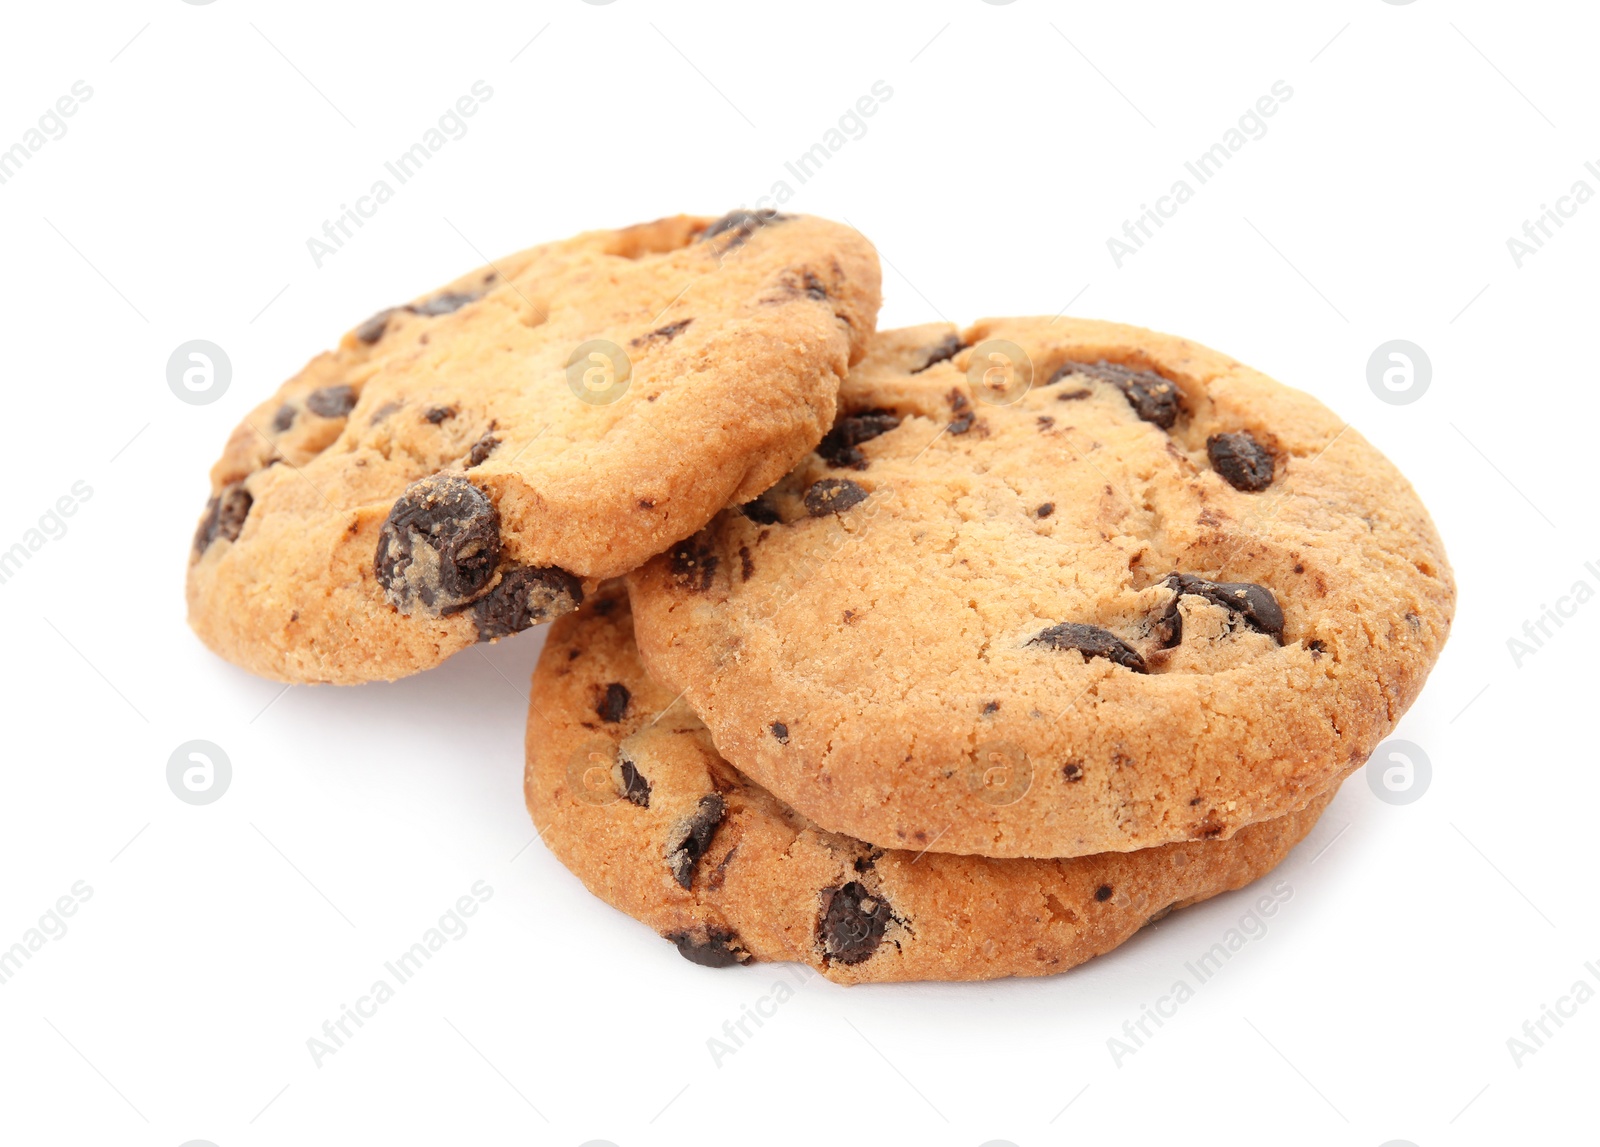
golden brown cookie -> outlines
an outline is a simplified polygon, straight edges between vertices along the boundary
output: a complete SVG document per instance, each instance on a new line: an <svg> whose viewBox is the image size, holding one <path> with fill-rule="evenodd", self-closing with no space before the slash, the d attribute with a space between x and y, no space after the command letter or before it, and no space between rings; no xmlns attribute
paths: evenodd
<svg viewBox="0 0 1600 1147"><path fill-rule="evenodd" d="M213 650L248 669L283 681L347 683L399 677L428 667L475 641L497 639L573 607L595 579L618 575L700 527L727 502L755 497L816 444L833 420L837 386L872 330L879 301L879 268L871 245L849 228L811 217L738 212L715 221L680 216L617 231L593 232L519 253L361 324L244 419L212 472L212 496L195 537L187 581L190 624Z"/></svg>
<svg viewBox="0 0 1600 1147"><path fill-rule="evenodd" d="M885 846L1000 857L1061 857L1230 837L1247 825L1297 812L1360 765L1416 697L1448 634L1456 590L1438 533L1409 484L1376 449L1319 403L1201 345L1136 328L1079 320L1019 319L881 332L841 390L841 417L822 444L775 487L629 575L639 646L648 669L704 719L722 756L814 824Z"/></svg>
<svg viewBox="0 0 1600 1147"><path fill-rule="evenodd" d="M1056 973L1109 950L1167 912L1246 884L1270 871L1313 826L1332 793L1287 816L1247 827L1233 837L1063 860L995 859L876 847L814 826L722 760L704 728L683 703L645 674L633 642L627 598L608 588L581 611L555 622L535 673L527 737L526 797L543 841L596 895L666 936L688 960L713 966L759 961L800 961L843 983L913 980L975 980Z"/></svg>

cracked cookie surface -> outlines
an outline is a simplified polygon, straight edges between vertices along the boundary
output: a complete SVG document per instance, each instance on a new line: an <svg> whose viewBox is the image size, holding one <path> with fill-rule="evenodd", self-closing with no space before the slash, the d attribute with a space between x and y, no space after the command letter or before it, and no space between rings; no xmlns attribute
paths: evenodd
<svg viewBox="0 0 1600 1147"><path fill-rule="evenodd" d="M872 247L851 229L813 217L736 212L719 220L679 216L616 231L593 232L511 255L416 301L382 311L353 330L244 418L211 473L211 494L189 555L189 623L213 651L249 669L281 681L350 683L416 673L477 640L493 640L572 609L600 579L620 574L702 526L722 505L756 496L816 444L834 420L837 386L873 328L879 300L879 269Z"/></svg>
<svg viewBox="0 0 1600 1147"><path fill-rule="evenodd" d="M1283 818L1250 826L1229 840L1192 841L1131 853L1112 853L1065 860L994 859L881 848L819 829L725 762L688 706L646 674L634 646L628 599L607 586L581 610L554 623L534 675L527 731L526 799L544 844L597 896L656 930L691 961L713 967L759 961L799 961L842 983L918 980L973 980L1053 974L1108 951L1169 911L1249 883L1271 870L1313 826L1332 793Z"/></svg>
<svg viewBox="0 0 1600 1147"><path fill-rule="evenodd" d="M639 645L647 667L695 710L726 760L815 824L885 846L1000 857L1064 857L1231 836L1249 824L1297 811L1362 764L1414 699L1445 641L1454 609L1454 581L1434 525L1402 474L1317 401L1195 343L1131 327L1066 319L1018 319L880 332L841 390L840 417L824 442L777 485L629 575Z"/></svg>

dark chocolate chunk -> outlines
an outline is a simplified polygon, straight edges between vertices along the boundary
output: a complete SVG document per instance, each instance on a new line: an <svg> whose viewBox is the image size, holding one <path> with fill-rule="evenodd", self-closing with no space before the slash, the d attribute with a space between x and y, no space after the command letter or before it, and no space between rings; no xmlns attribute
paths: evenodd
<svg viewBox="0 0 1600 1147"><path fill-rule="evenodd" d="M1112 886L1103 884L1098 887L1094 894L1096 901L1100 902L1104 902L1110 899L1113 893Z"/></svg>
<svg viewBox="0 0 1600 1147"><path fill-rule="evenodd" d="M621 683L613 682L606 685L603 697L596 706L596 713L605 723L616 723L621 721L627 710L631 697L630 691Z"/></svg>
<svg viewBox="0 0 1600 1147"><path fill-rule="evenodd" d="M404 614L420 610L433 615L449 614L465 607L484 590L495 573L500 551L499 517L496 508L484 492L461 476L441 474L415 481L395 503L382 526L374 560L375 575L388 600Z"/></svg>
<svg viewBox="0 0 1600 1147"><path fill-rule="evenodd" d="M787 724L783 722L775 721L769 725L769 729L774 738L781 744L786 745L789 740L789 730Z"/></svg>
<svg viewBox="0 0 1600 1147"><path fill-rule="evenodd" d="M950 433L956 435L966 434L972 427L976 418L970 399L958 389L952 389L946 397L952 411L952 420L949 424Z"/></svg>
<svg viewBox="0 0 1600 1147"><path fill-rule="evenodd" d="M314 389L307 397L306 406L312 413L325 418L341 418L347 416L357 403L357 396L353 388L347 384Z"/></svg>
<svg viewBox="0 0 1600 1147"><path fill-rule="evenodd" d="M742 209L733 211L714 221L700 234L698 241L703 242L723 234L731 236L723 250L732 250L742 245L761 227L786 220L790 216L783 215L771 208L752 211Z"/></svg>
<svg viewBox="0 0 1600 1147"><path fill-rule="evenodd" d="M1081 763L1073 761L1068 763L1063 766L1063 775L1066 781L1070 783L1080 782L1084 776L1084 770Z"/></svg>
<svg viewBox="0 0 1600 1147"><path fill-rule="evenodd" d="M1078 401L1090 398L1093 392L1089 389L1080 387L1064 391L1057 395L1057 400L1064 402Z"/></svg>
<svg viewBox="0 0 1600 1147"><path fill-rule="evenodd" d="M408 306L406 309L416 314L430 317L434 317L452 313L481 296L477 293L455 292L444 292L420 303Z"/></svg>
<svg viewBox="0 0 1600 1147"><path fill-rule="evenodd" d="M665 859L669 870L679 885L687 890L691 886L697 862L706 851L726 812L726 806L720 794L712 793L701 798L694 813L679 822L667 839Z"/></svg>
<svg viewBox="0 0 1600 1147"><path fill-rule="evenodd" d="M861 963L872 956L882 941L892 914L886 900L870 891L861 883L853 881L841 886L822 889L822 909L818 922L818 937L824 959L850 965Z"/></svg>
<svg viewBox="0 0 1600 1147"><path fill-rule="evenodd" d="M512 565L504 570L495 586L472 604L472 613L479 641L494 640L529 628L575 610L584 600L581 580L561 568Z"/></svg>
<svg viewBox="0 0 1600 1147"><path fill-rule="evenodd" d="M863 502L868 496L867 491L850 479L820 479L806 490L803 501L810 516L821 517L831 512L843 512Z"/></svg>
<svg viewBox="0 0 1600 1147"><path fill-rule="evenodd" d="M711 586L719 559L711 547L706 535L703 531L676 544L670 552L669 568L679 586L693 592L705 592Z"/></svg>
<svg viewBox="0 0 1600 1147"><path fill-rule="evenodd" d="M777 510L762 498L758 498L744 504L739 508L742 515L749 520L762 525L771 525L778 524L781 520Z"/></svg>
<svg viewBox="0 0 1600 1147"><path fill-rule="evenodd" d="M437 425L455 416L458 412L456 407L452 405L435 405L428 408L424 411L422 416L424 420L433 425Z"/></svg>
<svg viewBox="0 0 1600 1147"><path fill-rule="evenodd" d="M497 436L490 432L485 432L471 447L466 464L466 468L476 467L486 460L501 443L501 439Z"/></svg>
<svg viewBox="0 0 1600 1147"><path fill-rule="evenodd" d="M1055 504L1052 502L1046 502L1037 507L1035 511L1036 516L1041 519L1051 516L1055 510Z"/></svg>
<svg viewBox="0 0 1600 1147"><path fill-rule="evenodd" d="M1271 635L1281 644L1285 619L1281 607L1270 590L1252 583L1218 583L1196 576L1173 572L1163 583L1175 591L1173 599L1155 625L1163 649L1179 645L1182 637L1182 623L1178 605L1178 597L1186 594L1201 597L1228 610L1253 629Z"/></svg>
<svg viewBox="0 0 1600 1147"><path fill-rule="evenodd" d="M816 448L816 452L831 468L867 469L868 459L858 448L860 444L873 439L897 427L901 421L900 416L887 410L876 409L840 417Z"/></svg>
<svg viewBox="0 0 1600 1147"><path fill-rule="evenodd" d="M367 345L371 345L377 342L385 332L389 318L400 308L387 308L370 317L356 328L355 333L360 342Z"/></svg>
<svg viewBox="0 0 1600 1147"><path fill-rule="evenodd" d="M1042 645L1054 650L1077 650L1087 659L1101 657L1138 672L1147 672L1144 660L1139 653L1105 629L1080 623L1063 622L1043 630L1029 641L1028 645Z"/></svg>
<svg viewBox="0 0 1600 1147"><path fill-rule="evenodd" d="M748 582L755 572L755 566L748 546L740 546L739 551L741 566L741 580Z"/></svg>
<svg viewBox="0 0 1600 1147"><path fill-rule="evenodd" d="M735 932L708 929L703 937L686 931L667 934L665 938L673 942L682 956L691 962L706 967L718 968L750 963L752 957L743 947Z"/></svg>
<svg viewBox="0 0 1600 1147"><path fill-rule="evenodd" d="M281 433L289 429L293 424L297 412L291 404L284 404L276 411L271 424L271 430L275 433Z"/></svg>
<svg viewBox="0 0 1600 1147"><path fill-rule="evenodd" d="M688 318L670 323L630 340L630 345L636 347L657 341L669 342L685 329L692 323L693 318Z"/></svg>
<svg viewBox="0 0 1600 1147"><path fill-rule="evenodd" d="M1257 492L1270 486L1274 478L1275 457L1246 430L1213 435L1207 439L1207 452L1214 469L1234 488L1247 492Z"/></svg>
<svg viewBox="0 0 1600 1147"><path fill-rule="evenodd" d="M634 762L624 758L620 762L620 770L623 786L623 797L635 805L645 808L649 807L652 784L638 770Z"/></svg>
<svg viewBox="0 0 1600 1147"><path fill-rule="evenodd" d="M1068 362L1059 367L1046 385L1051 385L1071 375L1085 375L1114 385L1122 392L1140 419L1166 429L1171 429L1182 410L1181 393L1173 382L1151 371L1143 371L1108 362L1102 359L1094 363Z"/></svg>
<svg viewBox="0 0 1600 1147"><path fill-rule="evenodd" d="M209 500L194 538L194 554L201 555L217 539L233 541L238 538L253 503L252 495L237 481L225 487Z"/></svg>
<svg viewBox="0 0 1600 1147"><path fill-rule="evenodd" d="M958 334L950 334L932 347L928 349L927 356L921 366L914 369L911 373L919 373L938 363L951 359L965 346Z"/></svg>
<svg viewBox="0 0 1600 1147"><path fill-rule="evenodd" d="M1000 702L996 700L992 700L984 704L982 711L984 715L988 715L998 711L1000 708Z"/></svg>

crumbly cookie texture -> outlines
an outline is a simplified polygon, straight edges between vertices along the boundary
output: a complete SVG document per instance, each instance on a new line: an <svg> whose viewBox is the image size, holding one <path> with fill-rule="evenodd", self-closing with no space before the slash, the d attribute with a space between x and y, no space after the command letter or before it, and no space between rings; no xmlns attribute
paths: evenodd
<svg viewBox="0 0 1600 1147"><path fill-rule="evenodd" d="M1249 826L1233 837L1063 860L993 859L880 848L817 828L721 759L704 726L672 692L648 678L636 653L626 597L605 591L581 611L555 622L534 676L527 739L526 797L543 841L596 895L657 930L693 962L717 967L760 960L802 962L841 983L917 980L975 980L1058 973L1111 949L1169 911L1254 881L1277 865L1314 824L1332 793L1285 817Z"/></svg>
<svg viewBox="0 0 1600 1147"><path fill-rule="evenodd" d="M812 217L737 212L718 220L681 216L536 247L481 269L420 300L381 312L348 334L244 418L212 472L212 493L193 542L187 588L190 624L213 651L259 674L289 682L352 682L395 678L427 668L477 640L491 640L572 609L599 579L620 574L702 526L721 506L758 495L817 443L833 421L838 385L874 327L880 274L874 249L854 230Z"/></svg>
<svg viewBox="0 0 1600 1147"><path fill-rule="evenodd" d="M840 417L820 446L777 485L629 575L639 645L647 667L704 719L722 756L815 824L884 846L1002 857L1065 857L1232 836L1246 825L1298 811L1360 765L1416 697L1448 634L1456 593L1435 526L1404 477L1372 446L1318 402L1201 345L1135 328L1092 321L1017 319L882 332L842 388Z"/></svg>

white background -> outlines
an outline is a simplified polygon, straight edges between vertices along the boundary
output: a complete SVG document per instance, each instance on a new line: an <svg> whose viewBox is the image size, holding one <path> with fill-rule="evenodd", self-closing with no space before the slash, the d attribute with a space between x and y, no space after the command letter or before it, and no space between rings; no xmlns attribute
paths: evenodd
<svg viewBox="0 0 1600 1147"><path fill-rule="evenodd" d="M1506 641L1581 578L1600 590L1594 475L1597 201L1517 268L1505 241L1600 161L1592 5L1468 3L982 4L367 3L129 1L6 6L0 149L14 143L79 79L94 95L0 191L6 459L0 550L81 480L93 495L0 591L4 620L5 778L0 810L0 949L18 940L78 880L93 890L75 917L0 988L0 1140L26 1144L671 1143L771 1142L1420 1144L1591 1141L1600 1002L1588 1002L1519 1067L1506 1043L1600 960L1594 889L1594 648L1600 604L1589 603L1518 667ZM1425 693L1397 730L1432 759L1433 784L1413 805L1382 804L1359 773L1280 873L1294 896L1249 945L1120 1066L1107 1044L1250 908L1244 892L1177 914L1109 957L1052 980L840 989L814 977L734 1055L714 1064L706 1042L792 968L702 969L589 895L534 840L520 794L525 687L542 638L530 633L395 685L281 690L209 655L183 625L183 569L209 466L238 417L351 324L501 254L584 229L753 203L784 179L793 209L849 220L878 243L884 263L884 325L1062 311L1184 333L1316 394L1397 461L1431 506L1461 580L1458 625ZM494 92L453 142L319 270L305 243L479 79ZM1230 164L1119 270L1105 242L1280 79L1294 95ZM478 880L494 889L470 926L320 1068L306 1044ZM235 776L216 804L181 804L164 780L169 753L195 737L224 747ZM167 356L195 337L225 348L234 378L220 402L191 407L167 390ZM1367 388L1368 355L1395 337L1426 348L1434 380L1419 402L1390 406ZM893 96L805 186L784 170L880 79Z"/></svg>

